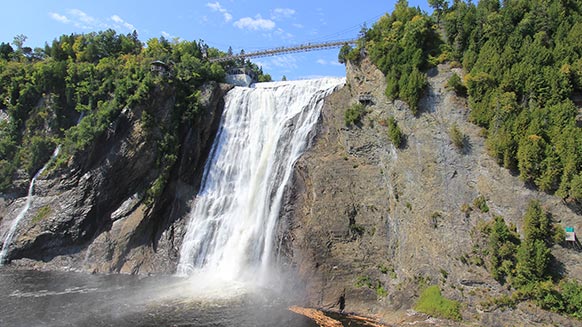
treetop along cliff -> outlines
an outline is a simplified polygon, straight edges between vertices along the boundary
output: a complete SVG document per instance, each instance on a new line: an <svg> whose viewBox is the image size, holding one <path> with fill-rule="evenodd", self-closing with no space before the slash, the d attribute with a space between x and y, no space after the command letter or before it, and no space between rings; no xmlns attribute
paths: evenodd
<svg viewBox="0 0 582 327"><path fill-rule="evenodd" d="M120 114L123 108L130 108L145 102L155 89L166 89L176 95L176 115L186 120L193 119L197 110L197 91L206 81L222 81L228 68L235 65L244 65L257 72L260 78L265 79L260 68L247 61L242 62L210 63L204 59L204 51L209 57L226 55L214 48L210 48L202 41L169 41L162 37L148 40L146 48L135 32L127 35L117 34L113 29L95 33L63 35L44 48L31 49L23 46L27 38L21 34L14 39L15 50L9 43L0 43L0 108L7 113L8 119L0 121L0 190L6 190L11 184L17 169L23 168L30 177L46 162L57 144L63 144L63 149L56 164L64 164L73 153L84 149L95 141ZM150 72L152 62L165 62L172 74L163 75ZM146 126L150 117L146 115L143 119ZM172 137L166 137L164 142L170 144Z"/></svg>

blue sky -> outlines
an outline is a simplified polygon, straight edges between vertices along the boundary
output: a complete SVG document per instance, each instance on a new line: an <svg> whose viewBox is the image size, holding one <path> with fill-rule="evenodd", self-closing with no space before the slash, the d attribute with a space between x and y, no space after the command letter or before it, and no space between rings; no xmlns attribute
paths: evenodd
<svg viewBox="0 0 582 327"><path fill-rule="evenodd" d="M12 42L14 35L21 34L28 36L25 46L38 47L63 34L84 33L112 28L123 34L136 30L142 42L162 35L170 39L177 38L184 40L204 40L209 45L226 51L230 45L237 54L242 48L247 52L268 48L322 41L340 40L354 38L365 21L369 26L386 12L391 12L397 0L381 1L376 0L264 1L236 0L178 1L131 1L109 0L94 1L50 0L30 0L26 1L6 1L0 14L0 42ZM279 81L284 74L288 79L299 79L320 76L345 76L344 66L337 63L337 49L286 55L252 60ZM419 6L424 10L429 11L426 0L409 0L410 5Z"/></svg>

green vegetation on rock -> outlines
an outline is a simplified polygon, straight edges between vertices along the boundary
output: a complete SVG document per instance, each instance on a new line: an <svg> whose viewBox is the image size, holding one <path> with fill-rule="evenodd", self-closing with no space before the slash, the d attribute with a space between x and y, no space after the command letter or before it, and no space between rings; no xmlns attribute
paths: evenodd
<svg viewBox="0 0 582 327"><path fill-rule="evenodd" d="M481 195L476 198L475 198L473 202L473 206L478 209L483 213L485 213L489 212L489 208L486 201L487 201L485 197L482 195Z"/></svg>
<svg viewBox="0 0 582 327"><path fill-rule="evenodd" d="M459 150L460 150L464 149L467 137L466 135L461 132L457 124L453 123L450 128L449 131L449 136L454 146Z"/></svg>
<svg viewBox="0 0 582 327"><path fill-rule="evenodd" d="M47 205L38 209L38 210L35 215L32 219L32 223L35 224L39 223L41 221L46 218L46 217L52 213L52 208L49 206L51 205Z"/></svg>
<svg viewBox="0 0 582 327"><path fill-rule="evenodd" d="M438 285L432 285L425 288L417 302L415 308L417 311L428 314L432 316L455 320L461 320L462 318L460 311L461 306L459 302L445 298L441 293L441 291Z"/></svg>
<svg viewBox="0 0 582 327"><path fill-rule="evenodd" d="M351 105L351 106L347 108L344 114L344 119L346 126L355 125L359 124L361 122L361 118L362 118L366 111L365 107L363 104L359 103L355 103Z"/></svg>
<svg viewBox="0 0 582 327"><path fill-rule="evenodd" d="M418 103L427 83L427 76L423 71L432 65L430 61L436 62L434 58L440 55L440 39L435 29L431 18L416 8L409 7L407 0L399 0L396 4L394 10L391 15L386 15L380 18L365 35L365 47L372 61L386 75L387 87L385 92L388 98L393 99L399 98L406 101L414 115L418 113Z"/></svg>
<svg viewBox="0 0 582 327"><path fill-rule="evenodd" d="M390 139L390 140L394 145L396 148L400 148L402 145L404 141L404 135L393 116L390 116L387 123L388 129L388 135Z"/></svg>
<svg viewBox="0 0 582 327"><path fill-rule="evenodd" d="M545 309L579 318L582 318L582 285L575 281L562 280L557 284L553 281L561 278L559 274L552 270L551 262L555 260L549 250L556 242L563 240L563 233L560 227L554 225L549 216L541 207L539 201L531 201L524 217L524 236L521 240L514 226L507 226L503 218L497 217L485 227L485 231L488 236L488 253L489 261L487 266L493 277L501 283L512 287L514 293L510 296L494 299L489 304L500 306L513 306L517 303L524 300L533 300L540 306Z"/></svg>

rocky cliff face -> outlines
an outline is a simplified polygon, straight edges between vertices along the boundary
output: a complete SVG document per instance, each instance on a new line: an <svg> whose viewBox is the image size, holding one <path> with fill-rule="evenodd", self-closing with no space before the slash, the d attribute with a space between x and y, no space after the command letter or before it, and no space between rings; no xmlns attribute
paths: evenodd
<svg viewBox="0 0 582 327"><path fill-rule="evenodd" d="M147 190L160 173L156 163L159 150L154 140L160 137L160 126L169 126L175 103L171 88L165 91L157 90L152 102L133 108L126 108L105 133L89 148L71 158L66 169L57 170L38 178L31 208L19 225L8 255L13 264L44 269L70 269L94 272L122 272L127 273L174 272L181 239L183 225L187 215L190 202L198 189L204 165L218 127L224 104L223 96L230 87L225 85L208 84L203 87L201 99L201 110L193 125L182 128L178 136L180 148L176 162L171 168L169 179L163 191L147 206L144 200ZM25 191L28 181L23 179L19 184L24 187L0 198L0 213L2 230L6 230L26 201ZM145 110L152 112L155 126L151 132L145 133L141 119Z"/></svg>
<svg viewBox="0 0 582 327"><path fill-rule="evenodd" d="M521 229L523 215L530 200L538 199L557 221L564 225L582 228L582 218L562 204L560 199L526 188L518 178L499 166L486 152L479 128L467 122L468 110L465 100L446 90L445 85L453 70L443 64L429 72L429 87L421 102L419 115L415 118L404 103L385 99L385 77L365 58L360 64L347 64L347 85L327 99L314 145L297 163L294 182L289 192L284 217L289 229L285 237L287 255L307 284L310 305L379 315L391 323L420 320L426 317L405 314L414 304L421 284L439 283L445 296L464 302L463 317L489 326L504 325L512 321L519 325L576 324L555 315L541 312L532 306L522 305L510 312L484 312L479 303L505 291L482 266L474 264L474 254L482 246L475 237L480 223L491 220L494 215L500 215ZM582 277L582 262L578 251L555 246L553 253L563 265L563 271L573 278ZM358 126L346 127L343 112L363 94L371 94L374 102L367 106L367 113ZM399 149L390 143L385 123L393 115L406 136L403 146ZM448 132L454 123L467 137L464 148L460 151L453 145ZM489 212L482 212L473 205L474 199L482 195L487 201Z"/></svg>

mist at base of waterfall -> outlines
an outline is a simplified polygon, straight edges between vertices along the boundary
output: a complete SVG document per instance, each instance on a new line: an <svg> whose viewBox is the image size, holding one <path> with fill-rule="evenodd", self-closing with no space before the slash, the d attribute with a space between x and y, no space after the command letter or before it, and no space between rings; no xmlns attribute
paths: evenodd
<svg viewBox="0 0 582 327"><path fill-rule="evenodd" d="M318 326L309 319L288 310L288 306L297 304L298 297L290 296L290 289L285 290L284 284L277 290L270 288L262 288L248 284L206 279L193 276L186 278L167 276L144 277L123 275L92 275L70 272L47 272L15 270L4 266L0 271L0 326L265 326L286 326L297 327Z"/></svg>

